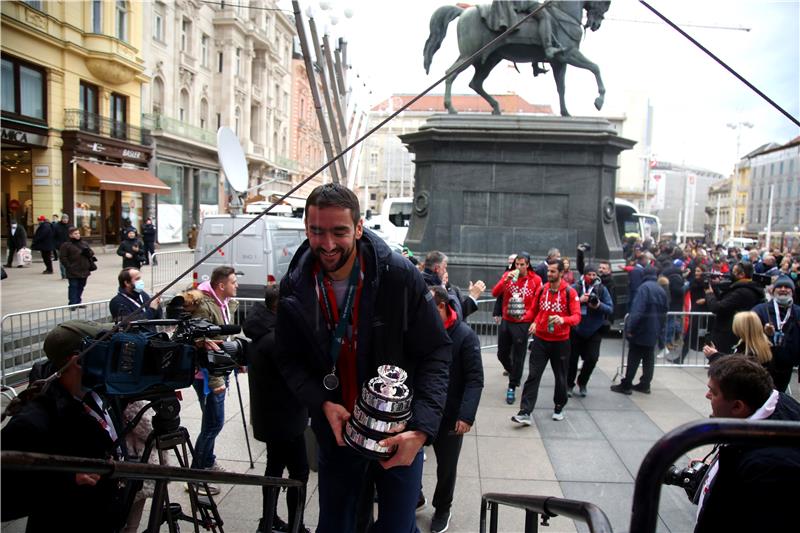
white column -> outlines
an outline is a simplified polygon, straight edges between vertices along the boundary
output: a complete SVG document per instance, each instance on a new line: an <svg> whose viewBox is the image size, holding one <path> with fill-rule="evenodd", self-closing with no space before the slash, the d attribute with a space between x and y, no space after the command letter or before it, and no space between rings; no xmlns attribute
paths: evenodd
<svg viewBox="0 0 800 533"><path fill-rule="evenodd" d="M770 185L769 197L768 216L767 220L766 241L766 245L768 252L770 248L771 230L773 208L773 202L774 184Z"/></svg>

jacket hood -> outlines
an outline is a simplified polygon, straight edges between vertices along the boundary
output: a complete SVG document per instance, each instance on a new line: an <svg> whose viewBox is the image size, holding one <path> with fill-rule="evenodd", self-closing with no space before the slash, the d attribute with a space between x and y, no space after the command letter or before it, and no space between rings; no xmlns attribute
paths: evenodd
<svg viewBox="0 0 800 533"><path fill-rule="evenodd" d="M657 272L656 268L651 266L648 266L644 268L643 277L643 281L647 281L650 280L655 281L657 278Z"/></svg>
<svg viewBox="0 0 800 533"><path fill-rule="evenodd" d="M359 240L358 250L362 255L367 270L375 273L373 283L376 287L380 281L381 272L387 268L388 262L393 252L386 243L371 230L364 228L362 236ZM281 294L289 294L301 278L304 272L310 272L315 261L307 238L295 252L285 277L286 283L281 283Z"/></svg>
<svg viewBox="0 0 800 533"><path fill-rule="evenodd" d="M259 303L253 306L252 310L247 314L247 318L243 326L243 331L245 335L255 342L269 333L274 329L276 325L277 317L275 313L267 309L264 305Z"/></svg>
<svg viewBox="0 0 800 533"><path fill-rule="evenodd" d="M211 287L210 280L207 280L198 285L197 290L201 291L205 295L210 298L216 303L221 306L227 305L231 298L226 298L220 302L220 301Z"/></svg>

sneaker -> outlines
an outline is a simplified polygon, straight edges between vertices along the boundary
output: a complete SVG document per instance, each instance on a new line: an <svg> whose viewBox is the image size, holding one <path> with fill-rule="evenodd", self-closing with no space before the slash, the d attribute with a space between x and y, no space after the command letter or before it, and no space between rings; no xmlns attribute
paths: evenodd
<svg viewBox="0 0 800 533"><path fill-rule="evenodd" d="M447 531L449 524L451 516L450 511L440 511L436 510L434 513L431 523L431 533L441 533Z"/></svg>
<svg viewBox="0 0 800 533"><path fill-rule="evenodd" d="M229 472L227 469L222 466L219 462L215 461L213 465L206 470L208 470L216 472Z"/></svg>
<svg viewBox="0 0 800 533"><path fill-rule="evenodd" d="M507 377L509 374L510 373L506 370L504 370L502 374L503 376Z"/></svg>
<svg viewBox="0 0 800 533"><path fill-rule="evenodd" d="M275 515L273 518L272 530L278 532L289 532L289 524L282 520L279 516Z"/></svg>
<svg viewBox="0 0 800 533"><path fill-rule="evenodd" d="M416 510L417 512L423 509L427 506L427 500L422 491L420 491L418 501L416 506Z"/></svg>
<svg viewBox="0 0 800 533"><path fill-rule="evenodd" d="M632 393L632 388L627 387L621 384L616 384L618 385L612 385L610 388L611 391L627 395L631 395Z"/></svg>
<svg viewBox="0 0 800 533"><path fill-rule="evenodd" d="M573 387L569 387L567 390L567 395L569 398L573 397L574 393L574 385Z"/></svg>
<svg viewBox="0 0 800 533"><path fill-rule="evenodd" d="M564 409L561 407L556 407L552 415L552 420L556 421L560 421L564 420L564 415L562 411Z"/></svg>
<svg viewBox="0 0 800 533"><path fill-rule="evenodd" d="M587 389L585 386L581 386L580 388L579 386L579 392L578 396L582 397L586 397L587 395Z"/></svg>
<svg viewBox="0 0 800 533"><path fill-rule="evenodd" d="M531 415L523 412L519 412L518 414L512 416L511 419L515 423L527 426L531 426L532 422Z"/></svg>
<svg viewBox="0 0 800 533"><path fill-rule="evenodd" d="M632 390L642 393L647 394L651 394L651 390L649 386L645 386L640 383L641 384L633 385Z"/></svg>
<svg viewBox="0 0 800 533"><path fill-rule="evenodd" d="M514 404L515 402L515 389L513 388L508 388L507 390L506 399L506 403L510 405Z"/></svg>

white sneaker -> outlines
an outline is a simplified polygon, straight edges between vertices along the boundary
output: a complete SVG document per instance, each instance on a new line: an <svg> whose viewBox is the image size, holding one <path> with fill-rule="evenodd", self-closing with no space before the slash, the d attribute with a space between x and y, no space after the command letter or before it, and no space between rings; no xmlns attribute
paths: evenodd
<svg viewBox="0 0 800 533"><path fill-rule="evenodd" d="M512 416L511 419L515 423L527 426L531 426L532 424L531 416L522 412Z"/></svg>
<svg viewBox="0 0 800 533"><path fill-rule="evenodd" d="M561 409L557 411L554 411L552 415L552 419L555 421L560 421L564 420L564 415Z"/></svg>
<svg viewBox="0 0 800 533"><path fill-rule="evenodd" d="M226 468L222 466L219 462L215 461L213 465L206 470L208 470L216 472L229 472Z"/></svg>

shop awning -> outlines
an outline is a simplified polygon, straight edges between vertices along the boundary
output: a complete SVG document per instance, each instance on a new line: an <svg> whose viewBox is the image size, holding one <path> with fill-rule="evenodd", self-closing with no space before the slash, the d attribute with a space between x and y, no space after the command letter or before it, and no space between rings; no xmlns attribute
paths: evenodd
<svg viewBox="0 0 800 533"><path fill-rule="evenodd" d="M138 192L164 195L170 192L170 187L151 173L145 170L134 169L88 162L84 161L77 161L78 165L98 180L100 189L105 190Z"/></svg>

